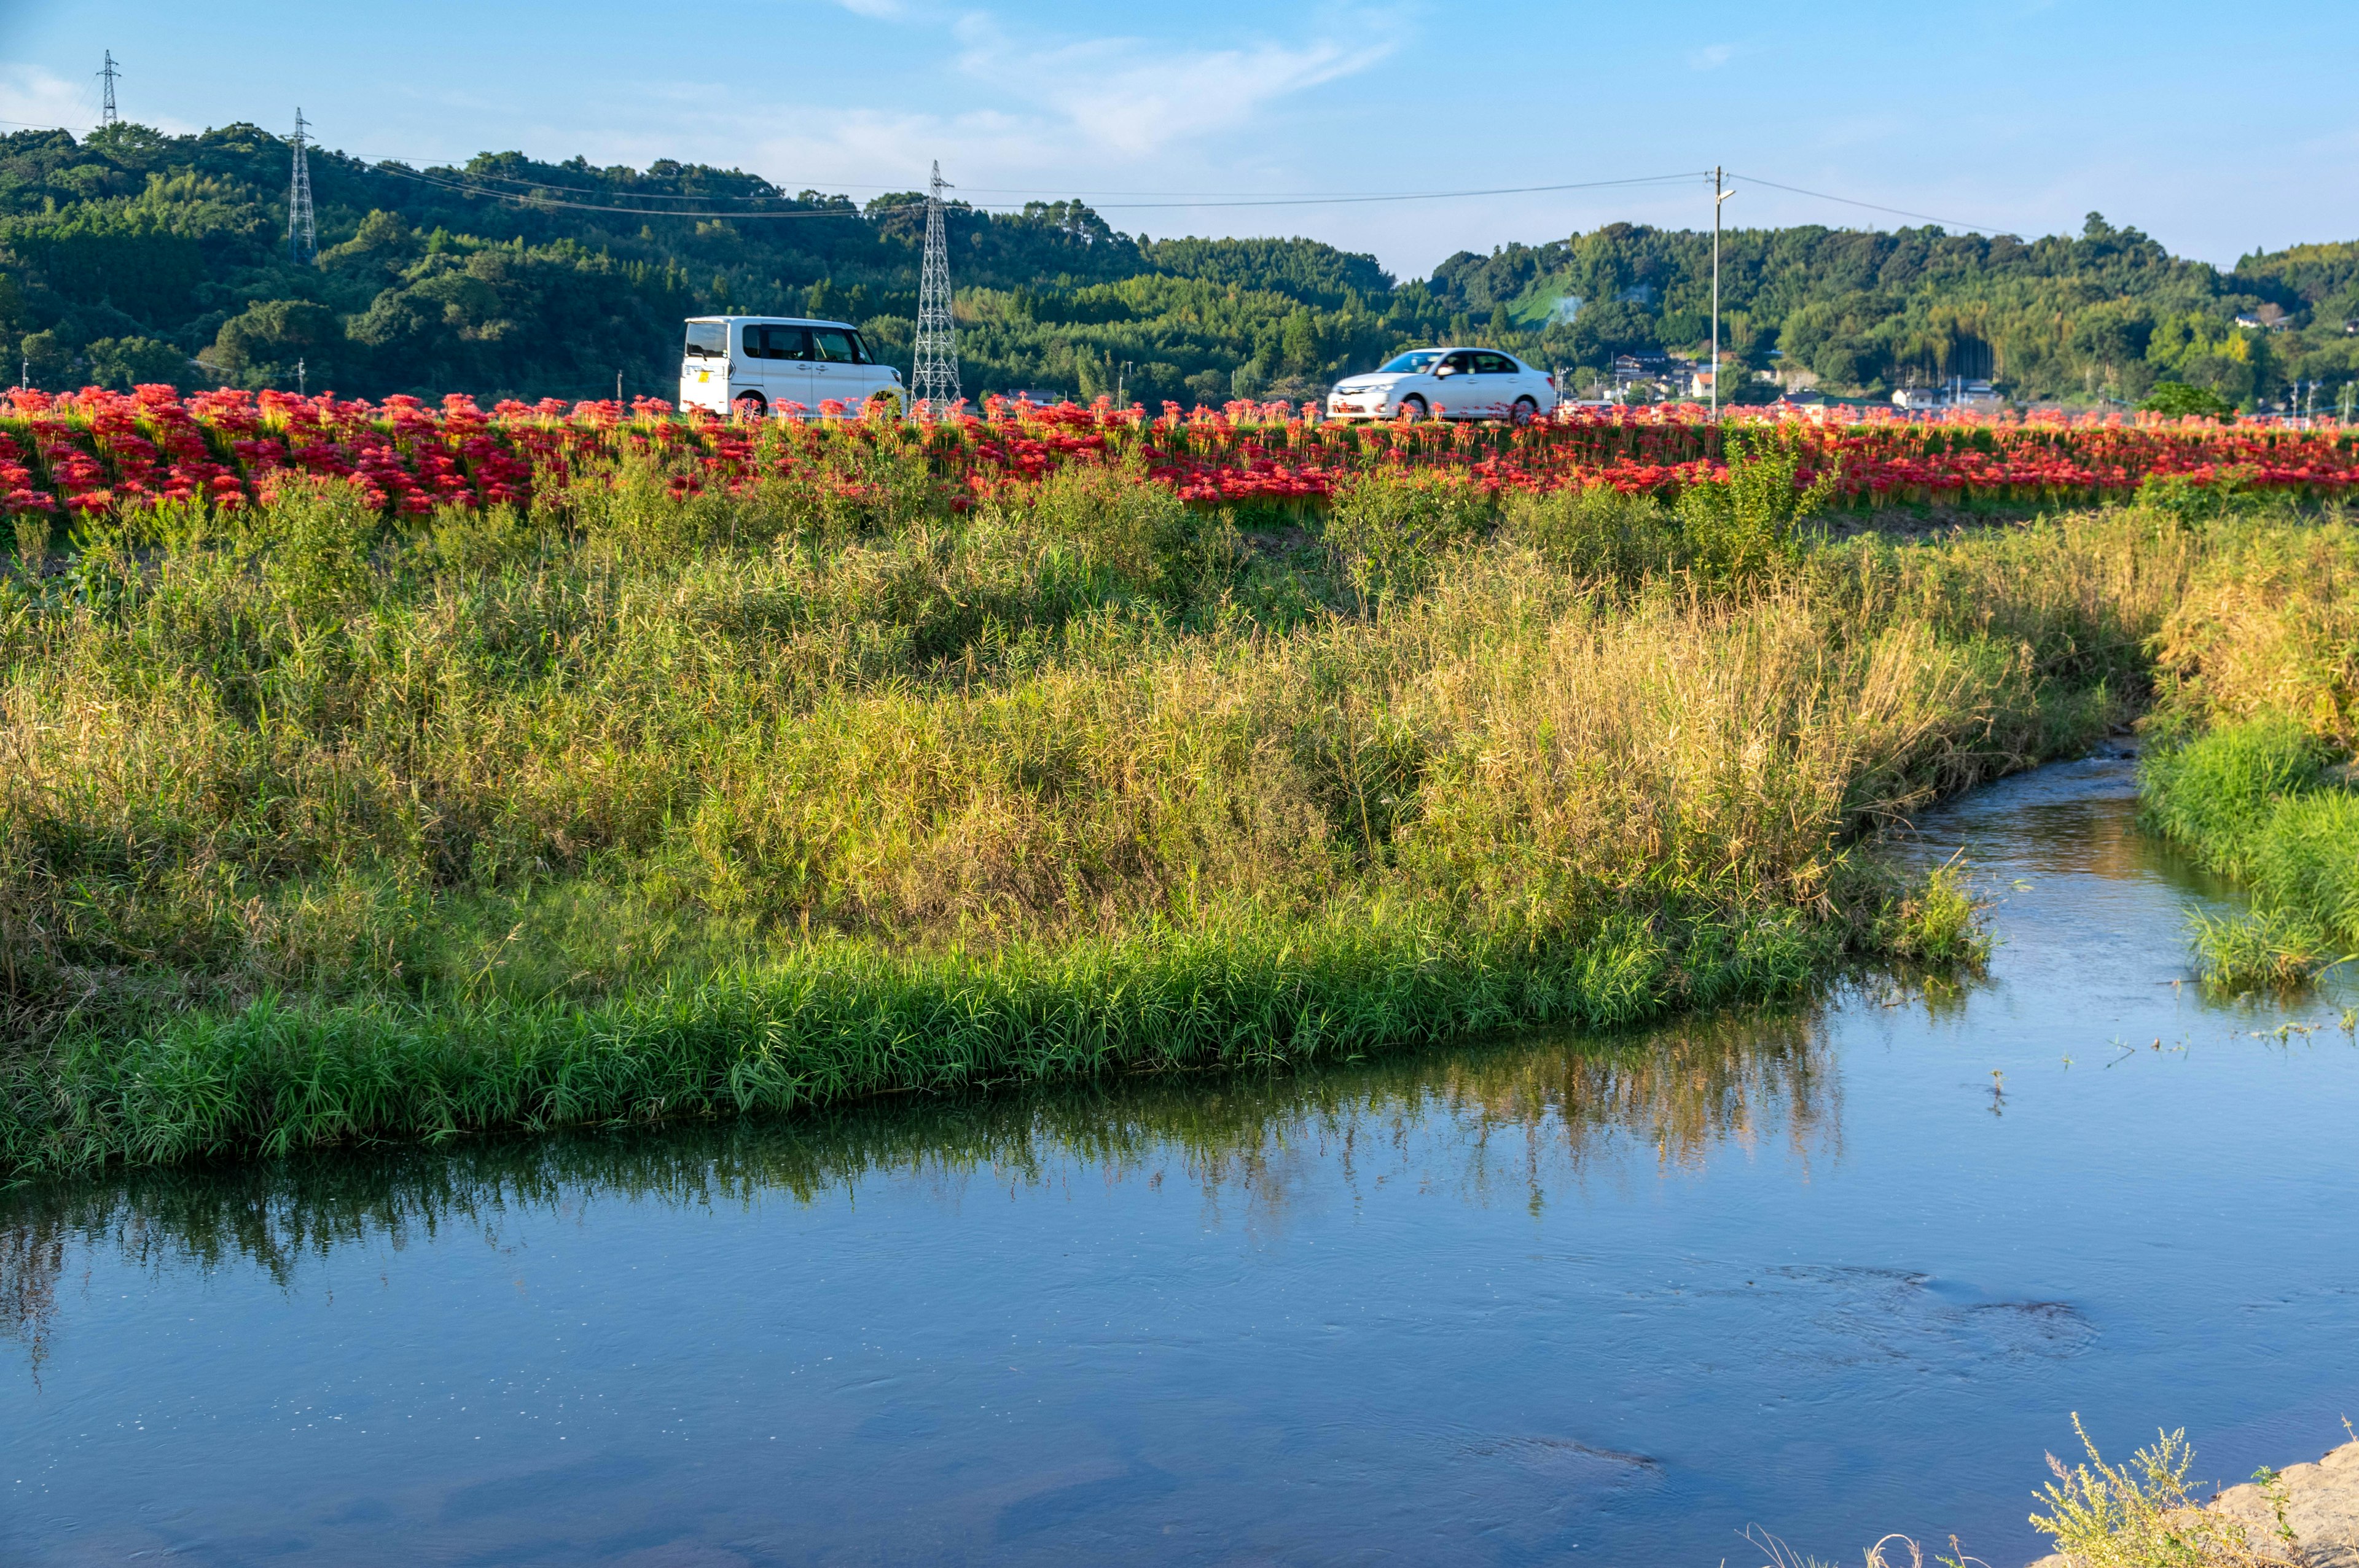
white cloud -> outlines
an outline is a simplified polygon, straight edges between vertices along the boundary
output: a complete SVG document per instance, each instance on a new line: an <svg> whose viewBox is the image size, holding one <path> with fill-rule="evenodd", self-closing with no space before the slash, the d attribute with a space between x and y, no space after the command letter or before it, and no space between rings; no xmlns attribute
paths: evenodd
<svg viewBox="0 0 2359 1568"><path fill-rule="evenodd" d="M1045 45L1012 43L987 17L972 16L959 27L965 49L958 63L964 71L1045 111L1099 151L1126 157L1146 157L1176 142L1246 130L1264 109L1279 100L1364 70L1395 52L1390 27L1364 18L1354 24L1355 38L1322 38L1295 46L1263 40L1224 49L1177 49L1139 38L1112 38Z"/></svg>
<svg viewBox="0 0 2359 1568"><path fill-rule="evenodd" d="M62 126L81 135L98 123L99 88L95 81L86 84L70 82L38 66L0 64L0 119L8 122L6 129ZM125 96L119 88L118 97Z"/></svg>
<svg viewBox="0 0 2359 1568"><path fill-rule="evenodd" d="M900 0L832 0L832 3L853 14L875 19L897 19L903 15L905 9Z"/></svg>
<svg viewBox="0 0 2359 1568"><path fill-rule="evenodd" d="M1719 42L1690 52L1687 58L1690 68L1699 71L1714 70L1725 65L1736 53L1735 46Z"/></svg>
<svg viewBox="0 0 2359 1568"><path fill-rule="evenodd" d="M62 127L82 137L97 126L102 90L94 78L86 83L62 78L39 66L0 61L0 133L22 129ZM146 107L137 83L126 73L117 90L119 112L124 119L171 134L187 134L195 128L176 117L157 114Z"/></svg>

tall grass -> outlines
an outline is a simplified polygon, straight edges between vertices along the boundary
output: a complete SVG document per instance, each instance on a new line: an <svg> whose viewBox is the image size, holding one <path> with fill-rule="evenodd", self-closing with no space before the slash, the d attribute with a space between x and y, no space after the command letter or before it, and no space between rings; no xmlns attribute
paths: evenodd
<svg viewBox="0 0 2359 1568"><path fill-rule="evenodd" d="M2161 689L2142 781L2147 821L2212 869L2244 880L2252 892L2252 911L2235 917L2194 916L2196 944L2208 980L2234 989L2300 980L2359 950L2359 795L2350 787L2347 760L2359 729L2359 535L2341 519L2312 526L2234 519L2214 524L2205 562L2158 637Z"/></svg>
<svg viewBox="0 0 2359 1568"><path fill-rule="evenodd" d="M1343 503L1323 551L1295 550L1114 471L1067 471L1027 495L951 517L886 470L853 485L766 481L737 497L680 493L655 468L545 507L386 526L333 485L297 490L245 515L160 514L83 541L70 573L0 586L0 976L9 1035L0 1158L17 1169L482 1129L768 1108L965 1083L1350 1052L1527 1022L1601 1023L1797 987L1847 955L1901 949L1934 929L1861 839L1947 791L2082 742L2124 716L2195 550L2184 531L2122 514L1922 546L1857 542L1727 576L1701 569L1684 523L1651 503L1569 493L1445 517L1381 480Z"/></svg>

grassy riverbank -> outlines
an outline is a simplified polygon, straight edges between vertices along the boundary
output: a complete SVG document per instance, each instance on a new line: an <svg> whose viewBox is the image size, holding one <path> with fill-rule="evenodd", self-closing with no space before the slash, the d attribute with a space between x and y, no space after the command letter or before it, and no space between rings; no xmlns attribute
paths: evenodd
<svg viewBox="0 0 2359 1568"><path fill-rule="evenodd" d="M299 491L274 507L92 537L65 572L0 588L0 979L6 1011L0 1161L15 1171L462 1130L766 1108L1000 1078L1299 1058L1538 1022L1615 1023L1801 986L1850 957L1954 951L1969 937L1955 887L1905 889L1860 840L1945 792L2084 743L2132 711L2151 636L2178 602L2201 546L2169 519L2125 512L1906 546L1867 537L1791 557L1740 487L1667 512L1597 491L1489 503L1412 481L1375 481L1343 501L1323 534L1239 528L1117 473L1066 473L1028 496L951 517L891 470L854 484L679 497L653 471L535 510L390 525L338 490Z"/></svg>
<svg viewBox="0 0 2359 1568"><path fill-rule="evenodd" d="M2203 561L2158 641L2159 692L2143 782L2149 824L2251 889L2253 910L2242 917L2197 923L2196 943L2209 979L2239 988L2300 979L2359 950L2359 802L2348 761L2359 734L2359 534L2340 521L2300 528L2248 520L2214 523Z"/></svg>

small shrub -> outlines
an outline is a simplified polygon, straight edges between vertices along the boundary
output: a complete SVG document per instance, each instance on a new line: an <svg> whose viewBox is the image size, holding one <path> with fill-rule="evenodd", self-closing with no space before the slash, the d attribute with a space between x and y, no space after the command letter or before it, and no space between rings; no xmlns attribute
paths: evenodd
<svg viewBox="0 0 2359 1568"><path fill-rule="evenodd" d="M1015 503L995 509L1000 517L1073 548L1089 567L1115 579L1114 586L1134 593L1177 600L1188 598L1210 568L1220 565L1199 549L1201 538L1222 531L1218 519L1207 525L1166 487L1139 484L1120 473L1104 470L1068 469L1058 471Z"/></svg>
<svg viewBox="0 0 2359 1568"><path fill-rule="evenodd" d="M2256 1550L2238 1522L2201 1508L2189 1494L2185 1481L2194 1455L2181 1431L2158 1433L2157 1443L2136 1451L2128 1465L2107 1465L2075 1413L2071 1422L2088 1454L2087 1463L2068 1467L2050 1454L2048 1462L2056 1478L2040 1494L2049 1512L2030 1516L2029 1523L2054 1540L2060 1552L2078 1568L2246 1568L2277 1561Z"/></svg>
<svg viewBox="0 0 2359 1568"><path fill-rule="evenodd" d="M19 569L27 579L38 579L46 561L51 535L50 520L46 513L25 511L15 514L13 530Z"/></svg>
<svg viewBox="0 0 2359 1568"><path fill-rule="evenodd" d="M1486 494L1452 475L1429 471L1411 474L1370 476L1358 481L1338 494L1326 525L1325 540L1338 569L1364 613L1415 592L1430 581L1441 559L1452 546L1488 532L1494 518L1493 503Z"/></svg>
<svg viewBox="0 0 2359 1568"><path fill-rule="evenodd" d="M251 510L246 522L247 546L258 556L264 583L299 617L306 619L335 613L361 596L371 573L370 551L381 526L379 514L358 481L308 478L289 481L269 503Z"/></svg>
<svg viewBox="0 0 2359 1568"><path fill-rule="evenodd" d="M2235 411L2232 405L2208 390L2176 381L2165 381L2156 384L2147 398L2138 405L2140 411L2157 413L2174 417L2197 416L2212 418L2223 424L2232 421Z"/></svg>
<svg viewBox="0 0 2359 1568"><path fill-rule="evenodd" d="M2184 475L2150 475L2142 481L2136 494L2136 505L2175 519L2182 527L2195 527L2235 510L2245 492L2245 482L2241 475L2228 472L2209 482L2199 482Z"/></svg>
<svg viewBox="0 0 2359 1568"><path fill-rule="evenodd" d="M1507 498L1502 508L1501 535L1529 547L1571 574L1632 585L1682 563L1682 539L1670 511L1651 496L1625 494L1603 484L1541 493L1516 493Z"/></svg>
<svg viewBox="0 0 2359 1568"><path fill-rule="evenodd" d="M1833 495L1839 475L1832 470L1821 473L1809 486L1798 489L1803 452L1798 441L1777 434L1731 431L1726 441L1727 481L1693 485L1680 494L1677 508L1690 563L1700 573L1731 586L1747 583L1799 557L1801 524L1824 507Z"/></svg>
<svg viewBox="0 0 2359 1568"><path fill-rule="evenodd" d="M1988 961L1993 946L1980 921L1986 903L1972 895L1963 863L1955 859L1931 871L1919 887L1902 897L1892 912L1885 946L1895 957L1936 968L1962 966L1978 968Z"/></svg>

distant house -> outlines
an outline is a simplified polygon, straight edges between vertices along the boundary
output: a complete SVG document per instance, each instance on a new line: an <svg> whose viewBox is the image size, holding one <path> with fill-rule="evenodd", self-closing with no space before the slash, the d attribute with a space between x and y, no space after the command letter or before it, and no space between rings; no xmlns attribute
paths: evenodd
<svg viewBox="0 0 2359 1568"><path fill-rule="evenodd" d="M2000 399L1992 382L1954 378L1938 386L1901 388L1891 395L1895 406L1912 412L1931 412L1953 409L1991 410L1999 406Z"/></svg>
<svg viewBox="0 0 2359 1568"><path fill-rule="evenodd" d="M1690 395L1700 398L1712 396L1715 380L1720 383L1719 396L1722 401L1732 401L1738 388L1753 378L1753 374L1739 363L1729 362L1722 364L1717 371L1707 365L1692 366L1688 373L1686 385Z"/></svg>
<svg viewBox="0 0 2359 1568"><path fill-rule="evenodd" d="M1614 376L1617 384L1625 386L1639 381L1659 382L1668 390L1685 390L1697 368L1692 361L1656 351L1620 354L1614 362Z"/></svg>
<svg viewBox="0 0 2359 1568"><path fill-rule="evenodd" d="M2238 314L2234 319L2237 327L2252 330L2284 330L2291 325L2290 319L2282 308L2273 303L2263 305L2254 311Z"/></svg>

